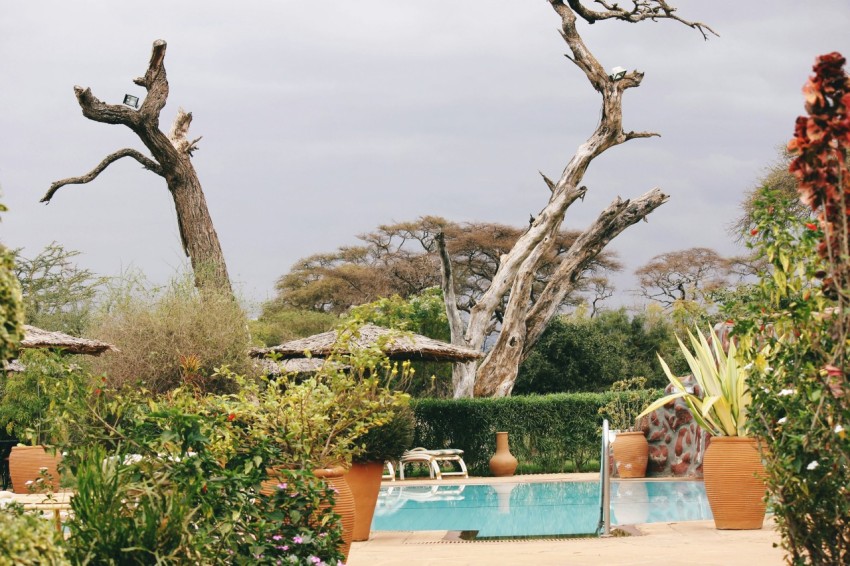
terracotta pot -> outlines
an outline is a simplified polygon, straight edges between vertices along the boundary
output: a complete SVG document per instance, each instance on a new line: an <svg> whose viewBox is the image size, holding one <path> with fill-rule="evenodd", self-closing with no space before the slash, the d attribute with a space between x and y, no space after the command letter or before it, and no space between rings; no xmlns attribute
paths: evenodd
<svg viewBox="0 0 850 566"><path fill-rule="evenodd" d="M706 493L717 529L762 529L766 507L765 497L766 489L764 478L764 469L757 440L753 438L716 436L711 438L703 457L703 470Z"/></svg>
<svg viewBox="0 0 850 566"><path fill-rule="evenodd" d="M343 530L342 537L343 539L339 549L344 555L347 562L353 535L355 515L355 506L354 497L346 479L346 468L340 467L317 469L313 470L314 476L322 479L336 491L335 497L334 512L340 516ZM261 484L261 493L271 495L277 489L278 481L273 470L269 470L269 478Z"/></svg>
<svg viewBox="0 0 850 566"><path fill-rule="evenodd" d="M619 478L641 478L645 477L648 460L648 443L643 432L637 431L635 432L623 432L617 433L616 438L612 446L614 460Z"/></svg>
<svg viewBox="0 0 850 566"><path fill-rule="evenodd" d="M355 518L355 503L353 494L346 480L346 470L342 467L333 467L313 470L314 475L325 480L330 486L336 490L336 494L334 508L335 513L341 516L341 520L343 529L343 540L339 550L344 554L347 563L352 540Z"/></svg>
<svg viewBox="0 0 850 566"><path fill-rule="evenodd" d="M508 441L508 432L496 432L496 452L490 460L489 465L490 470L493 475L498 477L511 476L513 475L518 465L517 459L510 453Z"/></svg>
<svg viewBox="0 0 850 566"><path fill-rule="evenodd" d="M13 492L22 494L35 492L58 491L60 480L58 465L61 460L61 455L50 450L46 450L44 446L14 446L11 451L9 458L9 469ZM40 478L44 478L41 484L34 483ZM44 474L40 473L42 468L46 469ZM35 482L28 486L29 481Z"/></svg>
<svg viewBox="0 0 850 566"><path fill-rule="evenodd" d="M373 462L353 463L346 477L354 497L355 507L355 519L352 540L356 542L365 541L369 539L370 530L376 506L383 474L384 464L381 460Z"/></svg>

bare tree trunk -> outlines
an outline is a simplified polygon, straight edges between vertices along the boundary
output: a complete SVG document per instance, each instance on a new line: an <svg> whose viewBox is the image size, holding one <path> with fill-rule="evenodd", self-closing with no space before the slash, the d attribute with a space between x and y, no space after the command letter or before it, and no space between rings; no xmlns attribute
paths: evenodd
<svg viewBox="0 0 850 566"><path fill-rule="evenodd" d="M533 277L550 247L570 205L584 196L587 190L580 182L593 159L609 148L635 138L644 138L659 135L651 132L624 132L622 125L622 96L625 90L640 86L643 74L637 71L627 72L620 76L610 76L585 45L576 28L577 15L591 23L608 18L634 22L650 19L673 19L698 30L707 38L707 32L715 33L704 24L682 20L664 0L649 0L637 3L630 9L621 8L616 4L597 2L605 10L597 11L586 8L580 0L548 0L562 22L561 33L571 52L567 57L583 72L595 90L602 95L601 119L593 134L577 149L556 183L543 176L551 193L548 202L510 251L500 258L500 266L493 278L490 286L470 312L462 344L483 350L492 317L506 295L510 293L500 335L495 346L477 369L473 393L478 396L510 395L519 364L555 314L560 303L589 264L611 239L664 203L668 198L656 189L631 202L617 199L608 207L574 244L532 307L531 298ZM457 379L455 383L455 397L469 396L468 382ZM444 276L444 293L447 311L457 306L446 294L446 280ZM449 257L441 250L444 274L450 272Z"/></svg>
<svg viewBox="0 0 850 566"><path fill-rule="evenodd" d="M441 261L441 284L447 316L450 328L451 344L469 347L464 336L464 325L457 304L451 262L446 248L444 234L441 232L436 235L436 242ZM453 398L472 397L473 393L477 366L477 361L463 363L455 362L452 367Z"/></svg>
<svg viewBox="0 0 850 566"><path fill-rule="evenodd" d="M198 288L203 290L232 291L222 250L206 202L200 181L191 161L193 151L197 149L198 138L190 141L186 136L193 116L180 108L168 136L159 129L160 112L167 102L169 89L164 62L166 42L158 39L153 45L150 63L144 76L133 80L137 85L145 87L148 93L138 110L126 106L103 103L93 95L90 89L75 86L74 90L85 117L98 122L124 125L132 130L150 151L152 159L131 148L121 149L107 156L90 172L82 176L55 181L41 201L48 204L61 187L71 184L84 184L93 180L112 163L124 157L132 157L149 170L163 177L173 197L183 249L190 259Z"/></svg>

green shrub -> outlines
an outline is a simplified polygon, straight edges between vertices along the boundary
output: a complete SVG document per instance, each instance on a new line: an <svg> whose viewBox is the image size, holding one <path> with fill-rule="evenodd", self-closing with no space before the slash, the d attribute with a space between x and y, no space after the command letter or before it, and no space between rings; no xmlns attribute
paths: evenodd
<svg viewBox="0 0 850 566"><path fill-rule="evenodd" d="M414 414L410 406L406 404L398 407L388 421L370 429L364 435L357 439L357 444L363 446L363 452L355 457L354 461L365 462L383 462L387 460L396 460L401 457L404 451L410 448L413 444L415 421Z"/></svg>
<svg viewBox="0 0 850 566"><path fill-rule="evenodd" d="M141 384L153 392L168 391L189 380L202 391L228 391L232 384L215 376L214 368L226 365L238 373L250 374L253 366L247 355L249 344L245 314L229 293L216 294L208 291L201 295L194 286L190 275L173 281L163 289L151 289L143 282L128 280L112 293L103 310L94 320L90 334L117 346L120 351L107 353L92 362L96 372L105 374L110 384L116 386Z"/></svg>
<svg viewBox="0 0 850 566"><path fill-rule="evenodd" d="M16 355L19 342L23 339L24 311L23 313L21 287L14 274L14 254L0 244L0 372L4 372L3 363ZM7 211L5 205L0 204L0 212Z"/></svg>
<svg viewBox="0 0 850 566"><path fill-rule="evenodd" d="M64 550L60 543L60 539L51 522L33 514L24 512L20 505L13 505L0 509L0 566L62 566L70 564L65 555Z"/></svg>
<svg viewBox="0 0 850 566"><path fill-rule="evenodd" d="M68 430L62 416L71 403L78 401L71 392L89 382L89 375L76 365L73 358L69 358L44 350L29 350L22 352L20 359L25 371L9 373L0 383L0 428L12 436L32 444L61 444L68 440Z"/></svg>
<svg viewBox="0 0 850 566"><path fill-rule="evenodd" d="M603 393L556 394L541 396L517 396L505 398L444 399L418 399L411 402L416 416L416 427L413 445L434 449L451 447L464 450L464 459L471 474L489 475L489 460L495 452L495 432L509 431L510 450L520 463L520 470L527 469L543 472L589 471L593 460L599 457L602 416L598 412L614 395L629 395L629 393ZM641 392L646 402L658 395L657 391Z"/></svg>
<svg viewBox="0 0 850 566"><path fill-rule="evenodd" d="M287 457L269 439L255 434L248 414L233 412L243 405L222 396L198 397L186 390L176 390L168 397L152 401L144 391L131 391L119 395L91 392L91 410L98 418L88 422L88 440L68 456L77 477L77 494L72 500L72 516L69 523L68 551L75 563L118 564L276 564L278 559L306 565L310 555L334 565L340 558L335 545L341 536L341 525L328 506L333 500L333 492L306 471L285 471L286 494L261 495L259 486L268 479L267 470Z"/></svg>

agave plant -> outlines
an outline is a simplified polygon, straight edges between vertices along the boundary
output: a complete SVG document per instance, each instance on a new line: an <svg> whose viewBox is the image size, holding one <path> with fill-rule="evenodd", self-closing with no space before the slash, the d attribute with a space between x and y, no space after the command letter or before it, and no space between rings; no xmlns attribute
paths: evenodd
<svg viewBox="0 0 850 566"><path fill-rule="evenodd" d="M660 363L670 383L675 387L676 391L655 401L644 410L638 418L648 414L670 402L680 398L684 400L697 423L704 429L714 436L746 436L747 411L751 398L746 382L746 369L740 366L736 358L737 351L734 341L730 341L727 353L715 332L710 328L711 343L697 328L697 336L688 331L693 353L678 337L677 340L690 368L692 374L704 393L704 397L700 398L677 377L673 375L665 361L659 356Z"/></svg>

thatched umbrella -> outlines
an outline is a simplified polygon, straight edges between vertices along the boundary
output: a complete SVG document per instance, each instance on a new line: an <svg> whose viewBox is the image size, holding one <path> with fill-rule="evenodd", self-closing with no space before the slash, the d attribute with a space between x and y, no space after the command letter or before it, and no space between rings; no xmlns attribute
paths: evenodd
<svg viewBox="0 0 850 566"><path fill-rule="evenodd" d="M107 351L119 351L116 347L111 344L97 340L74 337L65 333L48 331L29 325L24 325L25 335L19 345L19 349L44 348L61 349L64 353L92 355L97 356ZM9 372L20 372L24 370L24 366L17 360L12 360L5 363L5 369Z"/></svg>
<svg viewBox="0 0 850 566"><path fill-rule="evenodd" d="M356 347L365 348L384 341L382 348L387 357L394 360L409 360L463 362L475 360L484 356L481 352L468 348L454 345L417 334L392 330L367 323L359 328L358 335L352 338L351 343ZM287 342L280 345L266 348L252 348L249 354L254 357L264 357L271 353L276 353L283 359L304 358L306 350L314 357L326 357L334 352L339 332L334 330L312 336Z"/></svg>
<svg viewBox="0 0 850 566"><path fill-rule="evenodd" d="M20 349L35 348L52 348L61 349L67 353L74 354L99 355L107 351L119 351L116 347L111 344L97 340L76 337L60 332L54 332L43 330L33 326L24 325L25 335L20 344Z"/></svg>
<svg viewBox="0 0 850 566"><path fill-rule="evenodd" d="M333 363L319 358L302 358L297 358L283 359L279 361L275 361L267 358L262 358L256 361L257 366L266 376L278 376L284 374L308 375L316 373L321 370L326 363ZM337 364L337 367L347 368L347 366Z"/></svg>

